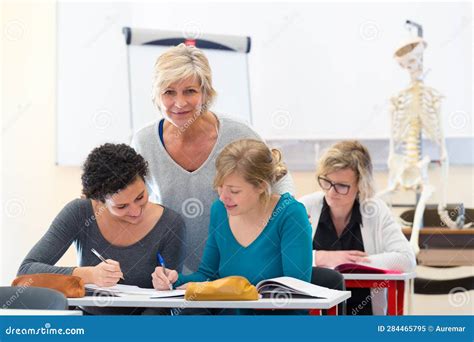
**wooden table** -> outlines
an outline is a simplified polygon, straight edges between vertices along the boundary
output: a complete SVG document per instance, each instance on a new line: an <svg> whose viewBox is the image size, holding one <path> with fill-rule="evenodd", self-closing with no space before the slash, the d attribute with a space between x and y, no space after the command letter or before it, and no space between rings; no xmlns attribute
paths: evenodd
<svg viewBox="0 0 474 342"><path fill-rule="evenodd" d="M419 265L430 266L474 266L474 229L470 228L462 229L451 229L444 227L427 227L421 229L419 239L420 252L417 257ZM403 228L403 232L409 240L411 234L412 228Z"/></svg>

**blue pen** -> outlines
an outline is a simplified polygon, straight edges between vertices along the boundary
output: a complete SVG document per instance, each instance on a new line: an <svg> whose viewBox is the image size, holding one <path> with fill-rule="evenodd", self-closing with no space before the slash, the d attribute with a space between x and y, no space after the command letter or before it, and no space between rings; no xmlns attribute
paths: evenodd
<svg viewBox="0 0 474 342"><path fill-rule="evenodd" d="M168 277L167 273L164 259L163 258L159 252L158 251L156 255L157 259L157 262L161 265L159 266L163 267L163 271L166 277L167 275ZM169 285L169 290L173 290L173 287L171 283Z"/></svg>

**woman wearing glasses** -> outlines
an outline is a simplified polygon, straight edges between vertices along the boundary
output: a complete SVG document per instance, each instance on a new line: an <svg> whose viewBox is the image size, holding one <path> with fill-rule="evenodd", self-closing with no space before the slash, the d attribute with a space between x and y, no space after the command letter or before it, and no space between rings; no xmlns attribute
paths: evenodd
<svg viewBox="0 0 474 342"><path fill-rule="evenodd" d="M415 256L409 244L385 203L379 199L373 198L374 190L371 159L368 150L357 141L344 141L335 144L322 156L318 164L317 175L318 182L323 191L310 194L299 199L305 206L311 218L313 233L313 265L331 268L344 263L366 263L372 266L405 272L412 271L416 265ZM347 312L354 315L373 314L386 314L386 294L380 289L352 289L352 296L347 304Z"/></svg>

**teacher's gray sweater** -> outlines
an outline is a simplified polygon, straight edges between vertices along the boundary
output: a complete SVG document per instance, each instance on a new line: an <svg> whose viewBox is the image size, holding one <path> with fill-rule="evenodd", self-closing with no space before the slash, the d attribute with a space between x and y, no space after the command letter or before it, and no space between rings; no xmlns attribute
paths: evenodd
<svg viewBox="0 0 474 342"><path fill-rule="evenodd" d="M224 147L230 143L242 139L255 139L262 140L259 135L246 124L227 117L219 116L219 130L216 144L205 162L197 170L190 172L184 169L172 159L161 142L158 133L158 121L143 128L134 135L132 145L148 162L150 171L146 179L147 185L150 192L150 200L172 209L181 214L185 222L186 227L184 244L185 248L185 257L183 273L195 272L199 266L205 244L207 239L211 205L217 199L218 195L213 189L213 182L215 174L215 160ZM289 173L273 186L272 192L281 194L287 192L293 193L293 182Z"/></svg>

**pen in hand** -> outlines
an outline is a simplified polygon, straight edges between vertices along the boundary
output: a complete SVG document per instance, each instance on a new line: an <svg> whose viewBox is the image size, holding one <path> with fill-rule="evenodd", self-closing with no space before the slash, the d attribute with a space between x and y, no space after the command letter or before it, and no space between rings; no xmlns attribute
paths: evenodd
<svg viewBox="0 0 474 342"><path fill-rule="evenodd" d="M107 263L106 259L93 248L91 248L91 252L97 256L101 261ZM120 277L120 279L125 280L124 277Z"/></svg>
<svg viewBox="0 0 474 342"><path fill-rule="evenodd" d="M166 277L169 275L167 275L166 266L163 258L159 252L157 252L157 260L159 264L163 267L163 271ZM172 287L171 281L169 285L169 290L173 290L173 285Z"/></svg>

